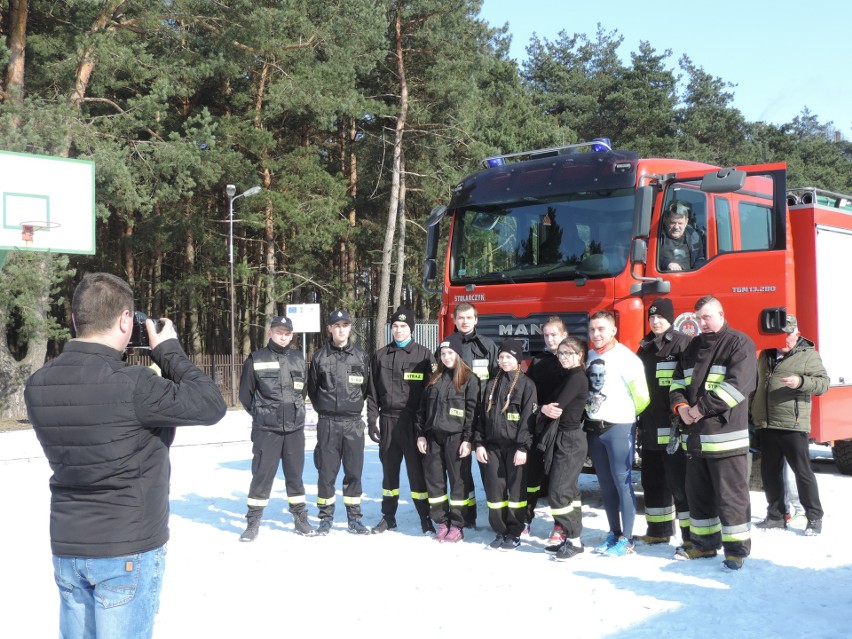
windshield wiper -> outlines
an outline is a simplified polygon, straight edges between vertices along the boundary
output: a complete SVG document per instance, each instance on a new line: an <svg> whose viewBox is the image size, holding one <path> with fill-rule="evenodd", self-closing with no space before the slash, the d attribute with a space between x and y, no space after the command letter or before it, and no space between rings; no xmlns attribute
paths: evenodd
<svg viewBox="0 0 852 639"><path fill-rule="evenodd" d="M479 279L485 280L490 278L508 281L510 283L515 284L515 282L510 276L503 272L494 271L482 275Z"/></svg>

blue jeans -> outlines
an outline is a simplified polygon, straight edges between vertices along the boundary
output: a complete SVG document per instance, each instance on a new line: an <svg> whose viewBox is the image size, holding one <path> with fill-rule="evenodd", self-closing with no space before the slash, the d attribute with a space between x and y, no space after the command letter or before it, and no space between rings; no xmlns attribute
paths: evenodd
<svg viewBox="0 0 852 639"><path fill-rule="evenodd" d="M92 558L53 556L55 578L60 594L60 639L149 639L152 635L155 615L158 609L166 558L166 547L162 546L146 552L125 556L106 558Z"/></svg>
<svg viewBox="0 0 852 639"><path fill-rule="evenodd" d="M588 434L588 453L595 467L610 531L632 539L636 510L636 501L631 479L634 455L636 427L635 423L614 424L601 435Z"/></svg>

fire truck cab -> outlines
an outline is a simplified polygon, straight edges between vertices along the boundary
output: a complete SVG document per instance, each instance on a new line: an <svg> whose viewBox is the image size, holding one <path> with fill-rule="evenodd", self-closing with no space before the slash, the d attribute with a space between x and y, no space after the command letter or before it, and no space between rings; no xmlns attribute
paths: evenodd
<svg viewBox="0 0 852 639"><path fill-rule="evenodd" d="M571 334L587 340L589 316L606 308L616 316L619 340L633 350L648 331L646 309L660 295L673 300L677 330L695 335L694 302L710 293L720 300L730 325L749 334L760 349L782 346L787 313L796 315L802 334L816 343L832 381L829 392L814 400L811 435L816 442L833 444L835 460L841 471L852 475L852 344L839 325L849 305L833 284L844 275L852 246L852 197L811 188L788 190L784 163L724 168L677 159L641 158L633 152L612 149L606 140L485 158L484 169L465 178L454 188L450 204L434 209L427 223L427 247L423 275L425 289L441 293L440 335L454 331L453 311L460 302L474 303L478 312L477 330L498 341L510 336L523 340L530 357L544 348L540 327L547 317L559 314ZM435 289L442 220L449 221L441 289Z"/></svg>

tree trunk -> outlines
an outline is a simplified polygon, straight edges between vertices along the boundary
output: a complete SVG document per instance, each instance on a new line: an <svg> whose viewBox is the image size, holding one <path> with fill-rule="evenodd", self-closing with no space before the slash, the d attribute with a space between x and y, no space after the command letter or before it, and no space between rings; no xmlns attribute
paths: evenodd
<svg viewBox="0 0 852 639"><path fill-rule="evenodd" d="M398 209L398 223L399 233L397 243L397 254L395 278L392 305L394 309L399 307L402 302L402 292L404 281L405 247L406 239L406 191L405 160L403 155L401 164L400 183Z"/></svg>
<svg viewBox="0 0 852 639"><path fill-rule="evenodd" d="M9 29L7 38L8 60L4 83L0 95L0 101L8 103L22 104L23 98L25 71L25 54L27 38L27 25L29 4L27 0L10 0ZM20 115L9 122L12 129L16 129L20 124Z"/></svg>
<svg viewBox="0 0 852 639"><path fill-rule="evenodd" d="M190 350L189 355L194 356L203 352L201 336L199 332L199 315L197 293L195 285L195 254L194 231L190 226L187 230L185 245L185 266L189 283L186 296L187 320L186 326L187 338L186 342Z"/></svg>
<svg viewBox="0 0 852 639"><path fill-rule="evenodd" d="M408 110L408 92L403 55L401 18L398 11L394 20L394 42L400 93L400 109L396 122L393 151L392 178L388 210L386 233L382 251L381 276L376 314L377 328L375 332L375 348L382 348L384 339L384 331L377 329L385 323L388 313L388 303L390 284L392 250L398 211L402 164L402 145Z"/></svg>
<svg viewBox="0 0 852 639"><path fill-rule="evenodd" d="M267 203L265 207L264 246L265 280L265 295L263 311L264 316L263 321L264 326L276 312L276 302L275 279L277 268L275 253L275 236L274 213L271 200L267 198ZM268 192L271 188L272 183L270 170L265 168L263 174L263 188Z"/></svg>

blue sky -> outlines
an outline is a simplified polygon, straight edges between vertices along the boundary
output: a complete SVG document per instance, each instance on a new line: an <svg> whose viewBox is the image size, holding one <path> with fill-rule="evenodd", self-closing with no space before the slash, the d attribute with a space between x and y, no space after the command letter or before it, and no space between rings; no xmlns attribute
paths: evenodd
<svg viewBox="0 0 852 639"><path fill-rule="evenodd" d="M643 39L659 52L671 49L668 66L679 74L678 59L685 53L706 72L734 84L734 105L748 120L781 124L789 122L807 107L823 123L832 122L847 141L852 139L852 3L847 0L740 0L734 3L698 2L647 3L624 0L597 2L570 0L484 0L480 17L495 27L507 23L512 39L511 56L522 62L532 34L554 42L562 30L569 34L583 33L594 39L598 22L607 33L616 30L625 38L619 52L626 63Z"/></svg>

